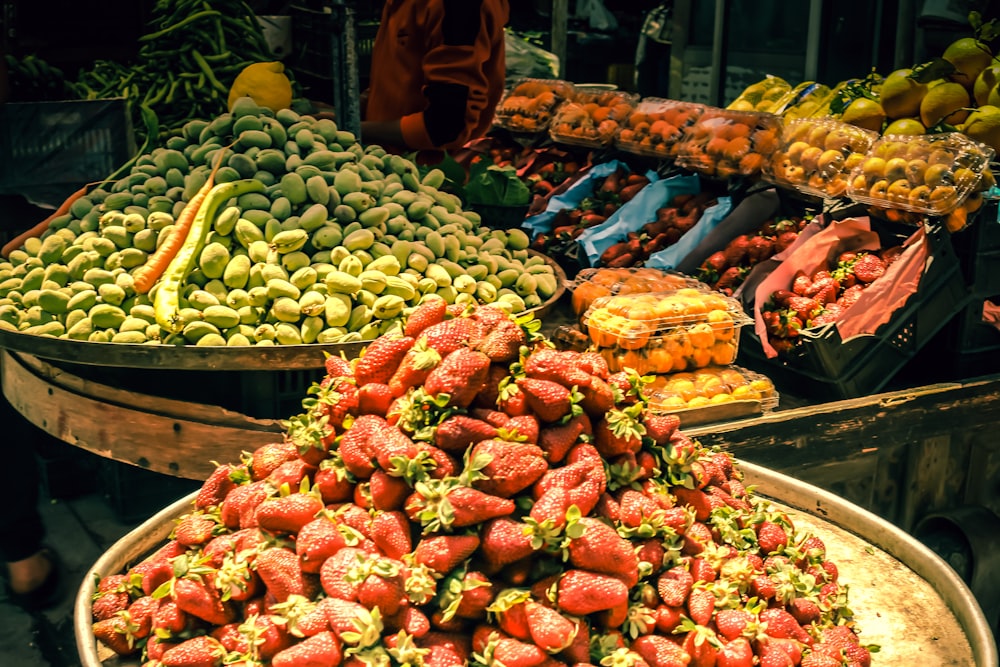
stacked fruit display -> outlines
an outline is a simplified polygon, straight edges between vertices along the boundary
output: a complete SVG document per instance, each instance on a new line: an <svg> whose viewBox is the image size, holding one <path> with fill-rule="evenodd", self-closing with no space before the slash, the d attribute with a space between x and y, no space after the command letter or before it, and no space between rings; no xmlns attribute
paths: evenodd
<svg viewBox="0 0 1000 667"><path fill-rule="evenodd" d="M707 108L686 131L677 149L677 164L697 173L716 178L728 178L734 176L755 176L760 173L763 165L778 147L780 139L780 129L777 117L759 112Z"/></svg>
<svg viewBox="0 0 1000 667"><path fill-rule="evenodd" d="M129 174L74 198L48 223L40 238L28 238L0 264L0 326L13 331L96 342L222 346L352 342L373 339L398 324L405 312L431 293L458 304L495 303L513 313L538 306L558 291L553 269L542 257L529 255L527 234L520 230L493 230L480 225L477 213L462 210L458 197L440 190L445 174L433 169L421 178L415 163L374 146L362 147L351 133L338 129L334 121L302 116L287 108L273 113L244 96L230 112L209 121L191 121L163 147L140 157Z"/></svg>
<svg viewBox="0 0 1000 667"><path fill-rule="evenodd" d="M685 130L696 121L704 109L703 105L692 103L649 97L641 100L628 118L627 124L620 129L615 138L615 147L628 153L671 160L676 157L675 148L684 135Z"/></svg>
<svg viewBox="0 0 1000 667"><path fill-rule="evenodd" d="M546 131L549 127L555 110L563 101L572 97L574 92L574 85L566 81L528 78L520 81L507 91L497 107L494 122L496 126L518 133L536 133Z"/></svg>
<svg viewBox="0 0 1000 667"><path fill-rule="evenodd" d="M557 109L550 126L550 135L554 142L594 148L599 148L610 145L619 129L626 123L636 101L636 96L620 91L581 87L576 87L572 99L568 100Z"/></svg>
<svg viewBox="0 0 1000 667"><path fill-rule="evenodd" d="M836 256L833 266L818 270L810 275L801 271L796 274L790 290L776 290L761 307L761 314L771 346L779 352L787 352L796 345L800 333L803 329L835 322L858 300L862 291L884 274L888 266L899 257L902 251L901 245L874 251L843 252Z"/></svg>
<svg viewBox="0 0 1000 667"><path fill-rule="evenodd" d="M435 300L412 314L401 336L381 337L353 364L330 356L326 376L283 441L261 447L238 462L220 464L156 552L118 572L102 572L91 608L94 636L108 649L164 667L231 664L287 666L356 664L515 667L567 664L616 664L654 667L768 665L870 665L870 651L859 642L836 565L819 537L796 530L789 516L742 485L742 472L727 453L705 449L678 429L677 417L652 414L630 375L611 372L597 354L557 351L535 340L503 312L487 306L447 318L444 301Z"/></svg>

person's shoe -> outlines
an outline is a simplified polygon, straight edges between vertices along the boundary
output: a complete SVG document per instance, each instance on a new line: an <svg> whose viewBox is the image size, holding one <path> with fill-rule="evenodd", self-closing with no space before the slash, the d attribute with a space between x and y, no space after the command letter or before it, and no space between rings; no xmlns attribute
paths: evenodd
<svg viewBox="0 0 1000 667"><path fill-rule="evenodd" d="M33 590L21 593L14 592L7 581L7 596L10 602L29 612L38 612L54 607L63 599L64 591L63 565L57 553L53 549L46 547L41 550L42 556L48 560L51 566L49 573L43 582Z"/></svg>

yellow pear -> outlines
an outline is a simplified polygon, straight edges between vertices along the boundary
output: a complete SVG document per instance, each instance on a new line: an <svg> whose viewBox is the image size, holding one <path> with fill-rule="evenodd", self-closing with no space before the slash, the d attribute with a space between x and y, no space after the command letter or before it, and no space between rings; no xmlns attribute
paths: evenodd
<svg viewBox="0 0 1000 667"><path fill-rule="evenodd" d="M890 73L883 82L880 93L880 102L888 119L892 120L900 118L916 116L919 112L920 103L928 89L927 85L919 82L909 76L914 71L910 68L903 68Z"/></svg>
<svg viewBox="0 0 1000 667"><path fill-rule="evenodd" d="M966 135L972 139L991 147L996 151L1000 151L1000 107L988 105L984 105L973 111L960 129Z"/></svg>
<svg viewBox="0 0 1000 667"><path fill-rule="evenodd" d="M968 114L966 108L972 102L968 92L962 84L950 81L946 81L935 85L931 86L920 105L920 117L922 124L928 129L942 122L955 125L964 121Z"/></svg>
<svg viewBox="0 0 1000 667"><path fill-rule="evenodd" d="M981 106L989 104L988 98L991 91L993 90L1000 79L1000 64L996 64L988 67L983 70L976 79L973 86L973 97L977 106Z"/></svg>
<svg viewBox="0 0 1000 667"><path fill-rule="evenodd" d="M862 97L852 101L844 111L841 118L842 121L862 128L880 132L886 116L884 109L877 101Z"/></svg>
<svg viewBox="0 0 1000 667"><path fill-rule="evenodd" d="M942 55L943 59L948 61L954 66L956 71L950 75L951 80L960 84L971 90L979 73L991 64L993 54L987 44L972 37L964 37L956 40L947 47Z"/></svg>

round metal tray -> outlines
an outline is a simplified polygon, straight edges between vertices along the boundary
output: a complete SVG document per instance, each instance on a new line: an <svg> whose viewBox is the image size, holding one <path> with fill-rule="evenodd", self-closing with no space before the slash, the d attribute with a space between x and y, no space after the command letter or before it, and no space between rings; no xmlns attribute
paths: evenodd
<svg viewBox="0 0 1000 667"><path fill-rule="evenodd" d="M850 604L858 624L862 643L881 646L872 663L880 667L906 667L918 665L998 667L997 648L985 617L968 587L941 557L896 526L828 492L766 468L740 461L747 485L758 485L758 495L772 501L775 508L787 511L797 527L823 538L830 558L838 565L841 581L850 585ZM167 538L176 518L190 511L195 494L191 494L157 513L121 539L96 561L90 571L103 575L120 572L155 549ZM83 667L133 667L139 662L117 658L95 640L91 627L91 603L96 584L94 577L85 576L77 595L74 610L74 632Z"/></svg>
<svg viewBox="0 0 1000 667"><path fill-rule="evenodd" d="M320 368L324 365L325 353L336 355L344 354L348 358L356 357L368 342L237 347L209 347L88 342L32 335L0 330L0 347L42 358L77 364L118 367L209 371L288 370ZM558 291L541 305L528 311L540 320L559 300L565 291L566 276L561 267L551 258L530 249L529 254L542 256L555 273Z"/></svg>

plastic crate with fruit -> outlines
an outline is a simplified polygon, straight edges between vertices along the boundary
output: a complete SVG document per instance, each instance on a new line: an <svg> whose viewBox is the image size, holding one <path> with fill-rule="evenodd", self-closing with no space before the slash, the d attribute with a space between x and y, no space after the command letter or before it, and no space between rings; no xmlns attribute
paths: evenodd
<svg viewBox="0 0 1000 667"><path fill-rule="evenodd" d="M583 315L582 324L595 348L604 356L613 372L630 367L641 374L679 372L713 365L728 365L736 360L741 328L753 322L743 311L737 300L706 289L689 287L662 292L653 292L607 296L596 299Z"/></svg>
<svg viewBox="0 0 1000 667"><path fill-rule="evenodd" d="M567 288L571 293L573 310L578 317L583 315L598 298L612 295L654 292L663 292L675 289L690 287L705 287L702 283L686 275L677 272L643 267L611 268L586 268L578 273L574 280L567 282Z"/></svg>
<svg viewBox="0 0 1000 667"><path fill-rule="evenodd" d="M961 133L951 132L931 135L885 135L874 143L864 159L851 172L847 190L848 197L855 201L882 208L895 209L937 216L948 214L981 188L984 171L988 170L994 152L992 148L973 141Z"/></svg>
<svg viewBox="0 0 1000 667"><path fill-rule="evenodd" d="M525 78L518 81L506 92L497 107L493 124L512 132L534 134L544 132L548 129L554 113L558 106L573 96L575 88L573 84L567 81L552 79Z"/></svg>
<svg viewBox="0 0 1000 667"><path fill-rule="evenodd" d="M610 145L619 129L626 123L636 103L638 96L623 91L577 86L572 97L557 108L550 124L549 133L552 140L558 143L593 148L601 148Z"/></svg>
<svg viewBox="0 0 1000 667"><path fill-rule="evenodd" d="M639 101L626 122L617 133L614 140L615 147L621 151L643 156L665 159L673 159L676 155L675 149L688 127L695 123L705 109L701 104L651 97L647 97Z"/></svg>
<svg viewBox="0 0 1000 667"><path fill-rule="evenodd" d="M710 422L757 415L774 410L779 402L779 395L772 381L764 375L735 365L722 366L708 366L702 369L652 376L650 383L642 389L650 410L657 413L676 414L681 420L681 424L686 427Z"/></svg>
<svg viewBox="0 0 1000 667"><path fill-rule="evenodd" d="M804 194L824 198L841 196L846 192L850 175L853 169L864 161L871 146L878 137L877 133L830 118L807 118L784 122L781 145L763 166L762 174L764 179L777 184L791 187Z"/></svg>
<svg viewBox="0 0 1000 667"><path fill-rule="evenodd" d="M948 233L940 224L926 224L924 230L928 246L916 291L875 332L842 337L836 321L804 329L798 334L799 342L791 350L774 358L766 358L760 339L751 326L739 351L738 363L767 374L780 387L794 387L797 395L824 400L848 399L871 395L887 387L899 371L958 313L969 303L970 296Z"/></svg>
<svg viewBox="0 0 1000 667"><path fill-rule="evenodd" d="M781 136L781 125L779 117L768 113L709 108L687 129L676 150L676 163L680 166L705 176L715 178L728 178L734 176L754 177L761 173L763 165L779 147Z"/></svg>

